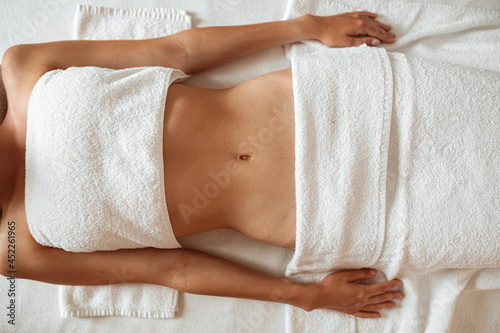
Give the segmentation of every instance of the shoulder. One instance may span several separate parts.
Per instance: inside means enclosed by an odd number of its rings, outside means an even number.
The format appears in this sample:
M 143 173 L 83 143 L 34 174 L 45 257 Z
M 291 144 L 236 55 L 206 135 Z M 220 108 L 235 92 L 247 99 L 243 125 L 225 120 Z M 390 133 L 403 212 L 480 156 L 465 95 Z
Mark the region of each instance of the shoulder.
M 49 66 L 37 60 L 37 55 L 29 45 L 15 45 L 6 50 L 2 58 L 2 77 L 5 87 L 9 107 L 13 110 L 26 110 L 28 105 L 32 90 L 36 83 L 43 74 L 50 70 Z

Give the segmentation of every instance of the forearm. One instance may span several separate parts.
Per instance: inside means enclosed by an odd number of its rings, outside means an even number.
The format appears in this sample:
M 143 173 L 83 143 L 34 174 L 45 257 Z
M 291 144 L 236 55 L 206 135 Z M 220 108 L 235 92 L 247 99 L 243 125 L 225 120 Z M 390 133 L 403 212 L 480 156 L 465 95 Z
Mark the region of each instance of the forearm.
M 73 253 L 64 251 L 60 249 L 43 247 L 23 256 L 24 260 L 18 263 L 19 278 L 31 279 L 43 282 L 64 285 L 103 285 L 119 283 L 141 283 L 162 285 L 186 292 L 204 295 L 232 297 L 285 303 L 301 307 L 307 308 L 309 293 L 311 286 L 294 283 L 238 264 L 215 256 L 194 250 L 182 249 L 175 249 L 169 250 L 152 248 L 111 251 L 101 251 L 89 253 Z
M 176 262 L 176 267 L 167 274 L 167 284 L 176 289 L 186 292 L 205 295 L 231 297 L 285 303 L 307 309 L 309 290 L 313 286 L 296 283 L 261 272 L 224 259 L 197 251 L 183 250 L 181 255 Z
M 210 27 L 187 30 L 176 34 L 177 41 L 184 47 L 187 59 L 187 72 L 192 73 L 199 72 L 243 57 L 251 54 L 277 46 L 303 40 L 315 38 L 312 22 L 306 15 L 301 17 L 285 21 L 272 22 L 238 26 Z

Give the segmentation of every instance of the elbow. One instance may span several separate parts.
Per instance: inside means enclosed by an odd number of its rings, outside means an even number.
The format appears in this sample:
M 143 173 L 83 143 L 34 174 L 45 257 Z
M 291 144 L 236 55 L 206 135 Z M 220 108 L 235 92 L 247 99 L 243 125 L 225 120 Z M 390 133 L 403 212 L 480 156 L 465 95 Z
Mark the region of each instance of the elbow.
M 163 267 L 163 285 L 181 291 L 189 292 L 188 283 L 189 282 L 188 275 L 190 256 L 190 251 L 185 249 L 172 249 L 174 250 L 169 250 L 170 254 L 170 259 L 168 264 Z
M 187 30 L 176 34 L 171 36 L 171 39 L 168 40 L 172 42 L 166 47 L 168 47 L 175 51 L 174 52 L 177 64 L 176 68 L 182 70 L 186 74 L 190 75 L 199 72 L 194 68 L 192 59 L 193 59 L 192 51 L 190 45 L 191 31 Z
M 188 56 L 184 56 L 183 59 L 179 60 L 179 65 L 178 69 L 182 70 L 185 74 L 190 75 L 191 75 L 196 73 L 200 71 L 196 71 L 190 63 L 189 61 L 189 57 Z
M 178 69 L 182 70 L 185 74 L 190 75 L 194 74 L 198 72 L 193 66 L 190 60 L 191 59 L 190 55 L 187 50 L 183 50 L 180 54 L 178 61 L 179 65 Z

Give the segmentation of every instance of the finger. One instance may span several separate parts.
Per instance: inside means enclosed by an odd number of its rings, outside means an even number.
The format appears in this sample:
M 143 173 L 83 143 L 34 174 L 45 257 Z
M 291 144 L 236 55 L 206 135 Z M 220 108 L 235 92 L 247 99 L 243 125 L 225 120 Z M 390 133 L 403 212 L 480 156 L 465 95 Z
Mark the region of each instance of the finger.
M 383 23 L 379 21 L 372 17 L 367 17 L 369 23 L 371 23 L 375 24 L 379 27 L 386 31 L 388 31 L 392 29 L 393 28 L 389 25 Z
M 396 303 L 392 302 L 382 302 L 384 303 L 371 304 L 367 305 L 362 308 L 363 311 L 376 311 L 384 309 L 389 309 L 394 308 L 397 306 Z
M 373 295 L 382 294 L 388 290 L 395 287 L 403 282 L 397 279 L 392 279 L 394 280 L 386 281 L 381 283 L 369 285 L 364 285 L 363 287 L 365 288 L 368 293 Z
M 378 14 L 366 12 L 361 12 L 359 13 L 364 13 L 365 18 L 370 19 L 371 19 L 370 21 L 375 23 L 382 28 L 387 31 L 391 30 L 392 28 L 392 27 L 377 20 L 376 19 L 378 16 Z M 359 15 L 362 16 L 364 15 Z
M 394 34 L 387 31 L 380 26 L 375 24 L 367 24 L 365 30 L 363 34 L 376 38 L 382 41 L 387 43 L 391 43 L 395 42 L 395 36 Z
M 352 42 L 354 46 L 359 46 L 363 44 L 365 44 L 369 46 L 376 46 L 380 45 L 380 40 L 370 37 L 361 37 L 363 38 L 354 37 Z
M 353 31 L 354 33 L 350 36 L 367 36 L 375 38 L 387 43 L 393 43 L 395 40 L 395 35 L 392 33 L 384 29 L 382 25 L 378 21 L 372 20 L 365 20 L 361 19 L 356 21 L 356 23 L 352 26 L 354 27 Z
M 366 16 L 370 18 L 375 18 L 379 15 L 378 14 L 370 12 L 364 11 L 356 11 L 358 12 L 354 12 L 354 14 L 357 14 L 361 16 Z
M 342 271 L 336 273 L 340 275 L 340 277 L 345 279 L 349 282 L 352 282 L 356 280 L 363 279 L 369 279 L 375 276 L 377 272 L 374 270 L 366 268 L 361 268 L 363 269 L 359 269 Z M 355 39 L 362 39 L 360 38 L 352 38 Z
M 367 300 L 367 304 L 372 304 L 383 303 L 383 302 L 404 297 L 403 293 L 399 291 L 389 291 L 382 294 L 369 297 Z
M 384 30 L 389 31 L 393 28 L 391 26 L 384 24 L 378 21 L 377 22 L 381 28 L 382 27 Z M 394 36 L 395 38 L 395 35 Z
M 357 312 L 353 314 L 353 315 L 360 318 L 379 318 L 381 317 L 380 313 L 376 312 L 360 311 Z
M 378 32 L 379 33 L 390 38 L 395 39 L 396 35 L 389 31 L 393 28 L 390 26 L 384 25 L 379 22 L 375 22 L 378 24 L 376 28 Z

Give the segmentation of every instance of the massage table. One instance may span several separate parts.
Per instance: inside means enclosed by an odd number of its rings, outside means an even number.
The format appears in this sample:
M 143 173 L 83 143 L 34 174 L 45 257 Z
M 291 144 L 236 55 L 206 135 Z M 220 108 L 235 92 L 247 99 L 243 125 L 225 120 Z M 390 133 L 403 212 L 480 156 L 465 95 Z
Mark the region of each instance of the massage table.
M 65 332 L 69 331 L 88 332 L 134 332 L 138 331 L 161 332 L 285 332 L 285 305 L 247 300 L 204 296 L 181 293 L 178 311 L 173 319 L 153 319 L 118 317 L 74 318 L 60 318 L 58 305 L 57 286 L 28 280 L 16 280 L 16 326 L 9 325 L 5 314 L 0 325 L 0 332 Z M 2 55 L 10 45 L 72 39 L 73 14 L 77 5 L 82 4 L 124 8 L 149 8 L 164 7 L 185 9 L 191 17 L 193 27 L 246 24 L 282 19 L 288 1 L 269 1 L 259 0 L 248 2 L 241 0 L 168 0 L 162 1 L 146 0 L 139 3 L 130 0 L 122 1 L 84 1 L 60 0 L 49 2 L 39 2 L 31 0 L 3 3 L 0 23 L 2 39 L 0 49 Z M 287 264 L 293 256 L 293 252 L 267 244 L 261 243 L 229 230 L 218 230 L 179 239 L 183 247 L 204 251 L 282 277 Z M 229 87 L 261 74 L 290 67 L 290 61 L 286 58 L 283 47 L 276 47 L 192 77 L 185 84 L 209 88 L 220 88 Z M 483 292 L 465 293 L 459 297 L 449 329 L 450 332 L 494 332 L 500 330 L 500 320 L 497 314 L 500 307 L 500 290 Z M 452 4 L 500 10 L 500 3 L 494 0 L 457 0 Z M 5 303 L 9 283 L 3 278 L 0 285 Z M 444 0 L 422 0 L 413 2 L 438 3 L 448 3 Z M 348 5 L 347 0 L 337 1 Z

